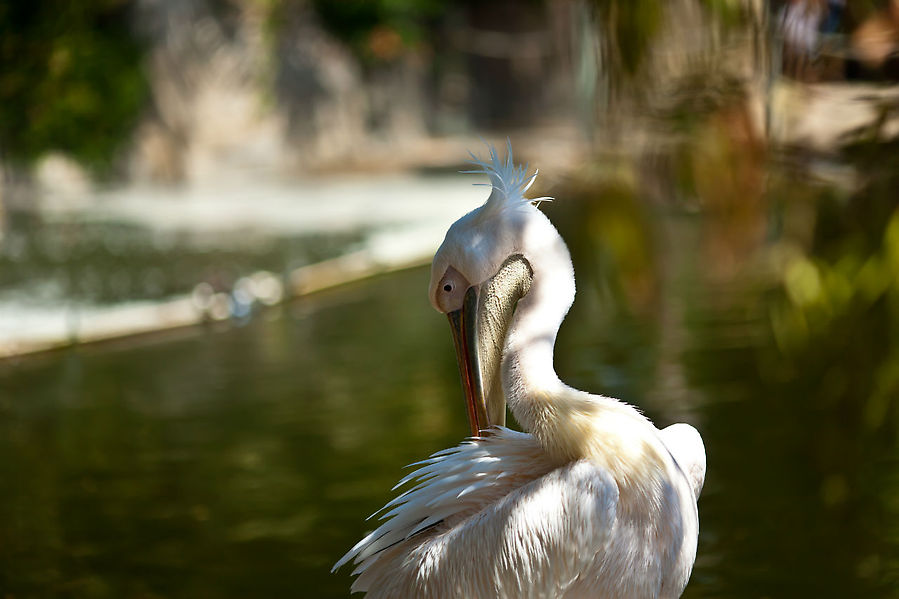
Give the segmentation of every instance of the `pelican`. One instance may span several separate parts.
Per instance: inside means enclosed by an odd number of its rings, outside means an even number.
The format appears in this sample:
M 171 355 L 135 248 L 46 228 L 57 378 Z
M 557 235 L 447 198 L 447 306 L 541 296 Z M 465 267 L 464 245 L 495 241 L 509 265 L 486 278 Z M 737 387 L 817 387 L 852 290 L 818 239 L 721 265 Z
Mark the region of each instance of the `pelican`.
M 365 591 L 368 598 L 660 598 L 679 597 L 688 581 L 695 558 L 698 534 L 697 499 L 705 478 L 705 450 L 699 433 L 689 424 L 675 424 L 660 431 L 635 408 L 619 400 L 577 390 L 560 381 L 552 365 L 556 335 L 575 297 L 574 271 L 566 244 L 537 204 L 549 198 L 526 199 L 525 194 L 537 175 L 513 163 L 510 145 L 505 161 L 489 146 L 490 160 L 471 159 L 490 178 L 492 190 L 485 204 L 452 224 L 432 262 L 429 301 L 450 319 L 473 437 L 457 446 L 434 454 L 395 486 L 413 485 L 381 509 L 383 523 L 338 561 L 334 570 L 353 559 L 356 566 L 352 592 Z M 507 404 L 526 433 L 503 427 Z

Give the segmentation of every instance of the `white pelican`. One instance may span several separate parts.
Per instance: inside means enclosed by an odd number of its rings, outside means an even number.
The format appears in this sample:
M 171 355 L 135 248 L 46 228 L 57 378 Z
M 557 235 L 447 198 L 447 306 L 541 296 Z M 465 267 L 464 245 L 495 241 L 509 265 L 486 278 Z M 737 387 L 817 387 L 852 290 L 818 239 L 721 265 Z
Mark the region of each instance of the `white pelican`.
M 429 296 L 436 310 L 450 315 L 474 438 L 434 455 L 398 484 L 418 483 L 382 508 L 384 523 L 358 543 L 335 565 L 335 569 L 352 559 L 357 565 L 352 591 L 368 591 L 368 598 L 488 598 L 565 597 L 638 598 L 679 597 L 694 564 L 698 532 L 697 498 L 705 477 L 705 451 L 698 431 L 684 423 L 659 430 L 636 409 L 618 400 L 573 389 L 560 381 L 553 368 L 553 350 L 557 332 L 575 297 L 575 281 L 568 249 L 555 228 L 535 204 L 523 196 L 536 176 L 512 163 L 511 147 L 504 163 L 491 146 L 489 163 L 472 158 L 493 184 L 487 203 L 453 223 L 433 260 Z M 506 401 L 526 434 L 502 427 Z

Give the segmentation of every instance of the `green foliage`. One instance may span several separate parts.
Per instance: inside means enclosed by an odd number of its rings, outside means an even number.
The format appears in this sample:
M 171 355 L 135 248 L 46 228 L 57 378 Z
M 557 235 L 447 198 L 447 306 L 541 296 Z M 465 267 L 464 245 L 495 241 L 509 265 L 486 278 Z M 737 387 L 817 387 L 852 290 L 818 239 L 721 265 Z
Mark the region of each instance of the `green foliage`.
M 48 0 L 39 2 L 11 2 L 0 5 L 0 147 L 5 157 L 17 161 L 30 161 L 48 150 L 61 150 L 100 170 L 108 168 L 116 151 L 133 125 L 146 97 L 147 85 L 140 67 L 141 48 L 129 31 L 129 3 L 122 0 Z

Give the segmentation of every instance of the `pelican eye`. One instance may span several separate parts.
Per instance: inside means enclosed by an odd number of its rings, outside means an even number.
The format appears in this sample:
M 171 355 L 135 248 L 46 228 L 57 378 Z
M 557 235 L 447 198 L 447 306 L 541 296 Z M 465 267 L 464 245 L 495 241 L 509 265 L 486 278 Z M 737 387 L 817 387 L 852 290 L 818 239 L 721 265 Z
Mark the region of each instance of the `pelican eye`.
M 462 307 L 465 291 L 470 287 L 470 283 L 458 270 L 450 265 L 434 288 L 434 293 L 436 297 L 433 298 L 435 306 L 442 312 L 447 313 L 458 309 Z

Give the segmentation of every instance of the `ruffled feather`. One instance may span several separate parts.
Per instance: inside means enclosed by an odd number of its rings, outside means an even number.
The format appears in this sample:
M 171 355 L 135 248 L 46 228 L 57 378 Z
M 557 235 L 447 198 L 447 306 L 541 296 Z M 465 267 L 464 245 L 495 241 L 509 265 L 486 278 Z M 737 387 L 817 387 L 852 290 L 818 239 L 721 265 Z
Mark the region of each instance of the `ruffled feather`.
M 468 174 L 485 174 L 490 178 L 491 184 L 474 184 L 478 185 L 489 185 L 496 191 L 489 196 L 486 205 L 487 210 L 507 208 L 530 204 L 538 205 L 542 201 L 552 201 L 553 198 L 547 196 L 529 199 L 524 195 L 534 182 L 539 172 L 536 168 L 533 174 L 527 175 L 528 163 L 523 166 L 515 164 L 510 141 L 507 140 L 507 156 L 505 160 L 500 159 L 496 148 L 490 144 L 486 144 L 489 152 L 489 161 L 482 160 L 472 152 L 468 152 L 471 158 L 470 162 L 479 168 L 460 172 Z
M 412 465 L 419 467 L 401 480 L 394 489 L 414 483 L 413 487 L 402 493 L 372 515 L 386 521 L 362 539 L 336 563 L 332 571 L 353 560 L 358 566 L 353 574 L 360 574 L 377 561 L 380 552 L 437 524 L 450 520 L 455 521 L 478 512 L 486 505 L 503 497 L 510 491 L 548 472 L 552 467 L 532 436 L 502 427 L 495 427 L 489 436 L 468 440 L 455 447 L 437 452 L 427 459 Z

